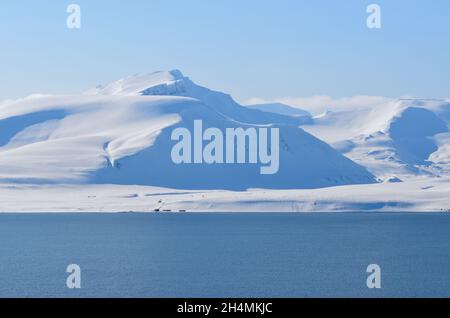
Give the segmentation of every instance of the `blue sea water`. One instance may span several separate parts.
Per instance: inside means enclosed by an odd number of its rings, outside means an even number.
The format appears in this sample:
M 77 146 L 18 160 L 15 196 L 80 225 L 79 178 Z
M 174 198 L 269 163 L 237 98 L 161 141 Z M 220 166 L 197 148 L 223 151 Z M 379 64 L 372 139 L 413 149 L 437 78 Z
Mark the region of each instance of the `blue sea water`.
M 348 297 L 450 297 L 450 214 L 380 214 L 376 213 L 328 214 L 187 214 L 0 214 L 0 297 Z M 74 290 L 66 288 L 66 266 L 77 263 L 81 268 L 82 289 Z M 382 289 L 368 289 L 366 285 L 368 264 L 381 265 Z

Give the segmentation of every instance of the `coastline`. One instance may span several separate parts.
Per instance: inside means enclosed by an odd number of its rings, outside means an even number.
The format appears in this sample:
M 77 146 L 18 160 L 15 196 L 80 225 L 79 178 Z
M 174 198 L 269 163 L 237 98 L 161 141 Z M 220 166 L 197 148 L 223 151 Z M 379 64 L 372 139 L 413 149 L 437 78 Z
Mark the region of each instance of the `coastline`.
M 367 185 L 354 185 L 315 189 L 287 190 L 252 189 L 245 191 L 209 190 L 205 191 L 193 190 L 183 190 L 143 186 L 78 184 L 48 185 L 0 184 L 0 213 L 79 213 L 96 213 L 155 212 L 164 213 L 177 212 L 181 213 L 190 212 L 303 212 L 450 212 L 450 194 L 449 179 L 442 178 L 438 179 L 423 178 L 402 183 L 383 183 Z

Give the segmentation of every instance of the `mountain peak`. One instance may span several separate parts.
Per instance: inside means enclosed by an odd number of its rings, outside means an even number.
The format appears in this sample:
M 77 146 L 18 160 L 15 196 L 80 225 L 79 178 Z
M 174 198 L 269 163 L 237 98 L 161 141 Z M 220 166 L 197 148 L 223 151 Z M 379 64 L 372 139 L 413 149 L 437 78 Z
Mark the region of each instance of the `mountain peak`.
M 170 71 L 159 71 L 151 73 L 141 73 L 129 76 L 113 82 L 104 86 L 100 85 L 95 88 L 88 91 L 84 94 L 91 95 L 116 95 L 120 96 L 147 95 L 154 95 L 149 93 L 149 90 L 155 89 L 163 95 L 177 95 L 176 92 L 171 92 L 163 89 L 163 87 L 172 87 L 176 86 L 176 83 L 187 79 L 180 70 L 175 69 Z

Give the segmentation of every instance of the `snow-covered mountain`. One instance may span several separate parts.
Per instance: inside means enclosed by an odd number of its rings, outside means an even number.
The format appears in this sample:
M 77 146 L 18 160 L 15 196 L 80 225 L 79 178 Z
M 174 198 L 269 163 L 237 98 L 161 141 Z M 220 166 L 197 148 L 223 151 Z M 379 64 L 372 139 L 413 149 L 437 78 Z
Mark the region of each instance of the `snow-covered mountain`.
M 366 167 L 379 178 L 387 181 L 414 178 L 418 176 L 432 176 L 439 177 L 449 173 L 450 151 L 449 147 L 450 135 L 450 100 L 397 99 L 388 101 L 374 106 L 361 105 L 350 109 L 334 111 L 331 104 L 329 110 L 320 115 L 314 117 L 311 123 L 302 124 L 302 128 L 333 146 L 337 150 L 353 160 Z
M 288 189 L 313 188 L 352 184 L 369 184 L 375 182 L 375 177 L 363 167 L 344 156 L 324 142 L 299 128 L 308 116 L 291 116 L 242 107 L 229 96 L 197 85 L 179 71 L 173 71 L 131 76 L 105 86 L 99 87 L 77 96 L 33 96 L 0 105 L 0 182 L 42 184 L 80 183 L 91 184 L 147 185 L 181 189 L 220 189 L 243 190 L 249 188 Z M 275 127 L 280 129 L 280 168 L 278 173 L 273 175 L 260 175 L 258 166 L 246 164 L 223 165 L 175 165 L 170 156 L 172 145 L 171 132 L 178 127 L 193 129 L 194 120 L 203 120 L 204 128 L 215 127 L 221 129 L 243 127 Z

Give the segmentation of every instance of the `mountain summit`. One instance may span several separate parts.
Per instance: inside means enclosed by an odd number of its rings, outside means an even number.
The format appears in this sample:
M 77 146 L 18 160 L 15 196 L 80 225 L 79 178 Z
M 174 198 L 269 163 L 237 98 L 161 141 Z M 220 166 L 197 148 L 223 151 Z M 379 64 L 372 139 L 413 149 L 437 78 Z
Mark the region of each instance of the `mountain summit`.
M 138 74 L 127 77 L 103 86 L 101 85 L 85 93 L 88 94 L 115 95 L 126 96 L 149 95 L 167 95 L 184 96 L 185 90 L 185 83 L 190 82 L 188 78 L 183 75 L 181 71 L 177 70 L 170 71 L 160 71 L 148 74 Z

